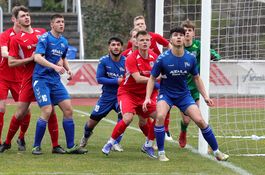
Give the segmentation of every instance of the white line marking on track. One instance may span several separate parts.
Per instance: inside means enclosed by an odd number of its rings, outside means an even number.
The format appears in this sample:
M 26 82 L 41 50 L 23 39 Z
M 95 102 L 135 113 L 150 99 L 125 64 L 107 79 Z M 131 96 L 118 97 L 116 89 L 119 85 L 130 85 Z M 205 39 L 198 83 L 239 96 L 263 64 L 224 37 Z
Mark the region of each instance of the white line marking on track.
M 228 168 L 237 173 L 243 175 L 252 175 L 248 171 L 243 169 L 240 167 L 238 167 L 230 162 L 227 162 L 217 161 L 214 156 L 206 154 L 200 154 L 197 149 L 194 148 L 190 145 L 186 145 L 186 147 L 185 148 L 196 154 L 198 154 L 205 158 L 209 159 L 216 162 L 217 163 L 224 167 Z M 74 109 L 74 111 L 80 114 L 82 114 L 87 116 L 91 115 L 88 113 L 80 110 Z M 109 119 L 103 118 L 103 121 L 110 123 L 114 125 L 116 125 L 117 122 Z M 136 131 L 141 132 L 141 130 L 137 128 L 129 126 L 128 128 Z M 178 143 L 178 142 L 174 140 L 175 141 L 169 141 L 172 143 Z

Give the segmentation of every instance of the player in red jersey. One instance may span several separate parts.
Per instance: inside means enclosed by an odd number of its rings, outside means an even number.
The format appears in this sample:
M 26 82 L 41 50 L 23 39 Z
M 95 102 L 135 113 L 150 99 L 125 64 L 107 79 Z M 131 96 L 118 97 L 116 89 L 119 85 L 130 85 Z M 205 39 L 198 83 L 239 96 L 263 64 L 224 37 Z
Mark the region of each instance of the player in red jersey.
M 14 100 L 18 101 L 19 92 L 21 84 L 21 71 L 23 71 L 23 67 L 18 67 L 12 68 L 8 66 L 8 55 L 10 43 L 11 38 L 15 36 L 16 34 L 20 32 L 20 26 L 13 15 L 12 15 L 11 19 L 13 23 L 13 27 L 10 28 L 3 32 L 0 38 L 0 44 L 2 55 L 0 58 L 0 144 L 2 144 L 1 138 L 2 130 L 4 122 L 4 116 L 6 108 L 6 101 L 8 94 L 9 89 L 11 93 Z M 27 131 L 29 124 L 30 117 L 30 113 L 28 112 L 21 123 L 19 136 L 17 141 L 18 145 L 18 150 L 20 151 L 24 151 L 25 149 L 25 145 L 23 144 L 25 132 Z M 16 8 L 15 6 L 12 10 L 12 13 Z
M 136 35 L 139 30 L 138 28 L 133 28 L 130 32 L 130 38 L 129 42 L 132 44 L 131 47 L 122 52 L 122 55 L 126 57 L 127 57 L 131 54 L 134 53 L 132 52 L 138 49 L 138 47 L 136 45 Z
M 4 152 L 6 150 L 11 148 L 11 141 L 16 133 L 21 123 L 25 118 L 30 106 L 31 102 L 35 101 L 34 93 L 32 87 L 32 75 L 35 64 L 34 62 L 33 55 L 38 41 L 38 37 L 42 35 L 45 31 L 45 29 L 39 29 L 31 27 L 31 20 L 28 9 L 23 6 L 16 6 L 12 12 L 15 19 L 19 24 L 22 30 L 12 38 L 9 46 L 9 50 L 8 63 L 10 67 L 23 66 L 22 77 L 22 81 L 19 94 L 18 101 L 18 105 L 16 113 L 12 117 L 6 139 L 4 143 L 0 147 L 0 152 Z M 53 147 L 52 152 L 62 154 L 66 152 L 58 143 L 58 124 L 56 115 L 54 111 L 53 112 L 48 123 Z M 25 139 L 22 140 L 22 141 L 25 148 Z
M 158 47 L 158 45 L 162 45 L 162 46 L 167 48 L 171 48 L 171 44 L 162 36 L 156 33 L 150 32 L 149 33 L 151 37 L 151 44 L 150 49 L 151 49 L 158 55 L 162 54 L 161 53 Z M 136 28 L 139 30 L 146 30 L 146 25 L 144 16 L 136 16 L 134 19 L 134 28 Z M 165 140 L 172 141 L 173 141 L 173 139 L 170 134 L 169 129 L 170 116 L 169 113 L 166 117 L 165 122 Z M 129 40 L 127 48 L 129 48 L 133 45 L 132 44 Z
M 167 48 L 171 48 L 171 44 L 162 36 L 156 33 L 150 32 L 149 33 L 150 37 L 151 35 L 151 42 L 150 49 L 152 49 L 155 54 L 160 55 L 161 53 L 158 47 L 158 45 L 162 45 L 162 46 Z M 147 29 L 144 16 L 136 16 L 134 19 L 134 28 L 137 28 L 139 30 L 145 30 Z M 127 47 L 127 49 L 132 47 L 132 44 L 129 40 Z
M 154 92 L 152 96 L 152 101 L 147 112 L 142 112 L 142 103 L 145 99 L 145 92 L 146 84 L 149 78 L 152 67 L 155 61 L 156 61 L 157 55 L 149 49 L 151 43 L 150 40 L 150 35 L 145 31 L 139 31 L 136 36 L 137 41 L 138 50 L 136 50 L 130 55 L 126 59 L 125 65 L 126 69 L 126 73 L 125 77 L 121 83 L 118 90 L 118 99 L 122 114 L 124 118 L 118 123 L 117 123 L 108 142 L 104 146 L 101 151 L 105 154 L 108 155 L 116 139 L 124 132 L 128 125 L 132 122 L 134 114 L 136 114 L 141 118 L 141 120 L 146 122 L 148 117 L 155 117 L 156 113 L 156 98 L 157 92 Z M 156 158 L 152 145 L 154 138 L 154 124 L 153 127 L 149 127 L 148 135 L 148 139 L 142 148 L 142 151 L 146 153 L 149 157 Z

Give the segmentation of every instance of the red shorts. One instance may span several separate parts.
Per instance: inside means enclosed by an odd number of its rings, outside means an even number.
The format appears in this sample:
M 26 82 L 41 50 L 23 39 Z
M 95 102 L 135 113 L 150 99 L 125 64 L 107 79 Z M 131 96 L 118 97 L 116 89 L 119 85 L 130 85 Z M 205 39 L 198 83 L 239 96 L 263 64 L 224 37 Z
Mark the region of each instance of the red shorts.
M 123 93 L 118 95 L 118 100 L 122 114 L 129 113 L 137 114 L 138 115 L 144 117 L 142 118 L 147 118 L 151 116 L 149 115 L 156 111 L 156 97 L 154 94 L 151 99 L 151 104 L 148 105 L 148 111 L 144 112 L 143 113 L 142 106 L 145 99 L 145 96 L 137 96 L 134 94 L 130 93 L 126 92 L 128 93 Z
M 8 96 L 8 91 L 10 90 L 12 96 L 15 101 L 18 101 L 19 93 L 21 85 L 21 83 L 19 82 L 13 82 L 4 80 L 0 80 L 0 100 L 6 100 Z
M 32 86 L 32 81 L 26 81 L 21 84 L 21 88 L 19 93 L 19 97 L 18 101 L 21 102 L 32 102 L 36 101 L 35 98 L 34 92 Z

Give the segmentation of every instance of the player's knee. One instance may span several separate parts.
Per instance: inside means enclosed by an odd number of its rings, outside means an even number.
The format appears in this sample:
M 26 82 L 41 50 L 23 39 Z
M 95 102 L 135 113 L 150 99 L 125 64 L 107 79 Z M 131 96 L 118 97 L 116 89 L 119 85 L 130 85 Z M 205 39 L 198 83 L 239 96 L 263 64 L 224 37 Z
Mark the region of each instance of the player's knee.
M 64 109 L 63 112 L 64 116 L 69 117 L 67 116 L 72 117 L 73 115 L 73 111 L 71 107 Z
M 190 117 L 186 116 L 184 117 L 183 118 L 183 123 L 185 124 L 189 124 L 191 120 Z
M 166 115 L 162 113 L 157 113 L 156 120 L 156 124 L 160 125 L 164 125 L 164 123 Z
M 124 115 L 123 118 L 124 123 L 128 126 L 133 120 L 133 115 Z
M 207 124 L 206 123 L 203 119 L 203 118 L 196 120 L 196 123 L 198 127 L 202 129 L 202 128 L 206 128 Z
M 52 108 L 44 108 L 46 109 L 42 109 L 41 112 L 42 117 L 45 117 L 43 118 L 48 119 L 50 116 L 52 112 Z

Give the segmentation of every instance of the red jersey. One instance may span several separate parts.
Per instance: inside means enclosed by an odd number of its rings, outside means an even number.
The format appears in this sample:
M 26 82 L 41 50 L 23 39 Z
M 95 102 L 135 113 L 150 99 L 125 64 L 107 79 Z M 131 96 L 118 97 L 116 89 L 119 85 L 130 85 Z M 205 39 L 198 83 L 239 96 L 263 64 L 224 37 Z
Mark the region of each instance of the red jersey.
M 33 32 L 31 33 L 27 33 L 22 31 L 12 38 L 10 45 L 9 54 L 9 55 L 18 59 L 22 59 L 26 58 L 31 57 L 34 52 L 35 51 L 39 36 L 40 36 L 47 31 L 45 29 L 37 28 L 33 28 Z M 33 72 L 35 66 L 35 62 L 33 61 L 23 66 L 25 67 L 23 73 L 22 84 L 26 82 L 31 81 Z
M 127 57 L 125 63 L 126 72 L 125 77 L 121 83 L 118 90 L 118 93 L 123 93 L 129 92 L 137 95 L 144 96 L 145 96 L 146 92 L 146 86 L 147 84 L 136 83 L 135 79 L 132 76 L 133 73 L 138 72 L 143 76 L 150 77 L 150 74 L 153 66 L 157 58 L 157 56 L 153 51 L 149 49 L 148 51 L 148 55 L 149 55 L 147 59 L 145 59 L 139 54 L 139 50 L 135 50 L 132 54 Z
M 123 56 L 127 57 L 131 54 L 133 53 L 132 48 L 128 48 L 130 49 L 127 49 L 124 51 L 122 53 Z
M 154 51 L 153 52 L 157 54 L 158 55 L 162 54 L 161 53 L 159 49 L 158 50 L 158 45 L 156 44 L 159 44 L 163 46 L 164 47 L 168 47 L 169 43 L 164 37 L 156 33 L 150 32 L 149 33 L 149 34 L 151 38 L 151 44 L 150 49 Z M 129 41 L 128 40 L 127 49 L 128 49 L 132 47 L 132 43 Z
M 21 82 L 21 72 L 23 72 L 23 67 L 9 67 L 8 62 L 8 58 L 3 58 L 1 55 L 0 60 L 0 79 L 12 82 Z M 16 35 L 15 30 L 14 32 L 13 28 L 9 28 L 1 34 L 0 41 L 0 47 L 5 46 L 8 48 L 8 52 L 10 49 L 10 42 L 12 38 Z

